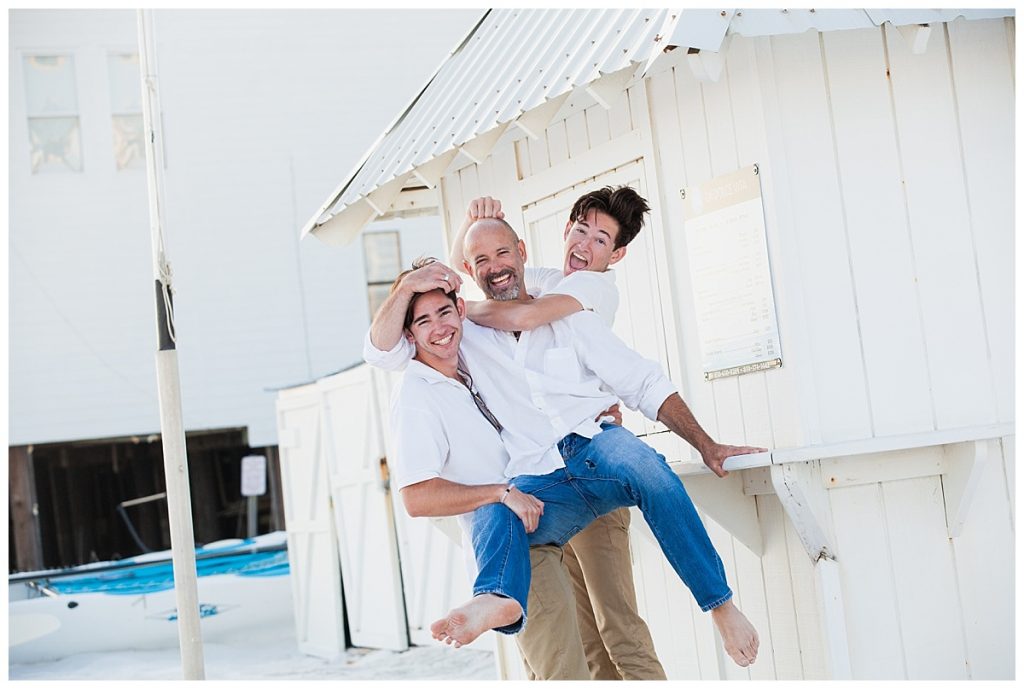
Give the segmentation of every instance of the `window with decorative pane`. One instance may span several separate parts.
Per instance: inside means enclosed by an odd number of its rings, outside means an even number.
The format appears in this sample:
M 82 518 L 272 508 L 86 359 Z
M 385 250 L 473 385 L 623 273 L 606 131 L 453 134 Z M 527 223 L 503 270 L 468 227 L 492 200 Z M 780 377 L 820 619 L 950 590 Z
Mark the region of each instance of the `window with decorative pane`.
M 23 60 L 29 140 L 31 148 L 30 159 L 33 174 L 44 172 L 79 171 L 83 170 L 81 132 L 78 109 L 75 73 L 73 55 L 25 55 Z

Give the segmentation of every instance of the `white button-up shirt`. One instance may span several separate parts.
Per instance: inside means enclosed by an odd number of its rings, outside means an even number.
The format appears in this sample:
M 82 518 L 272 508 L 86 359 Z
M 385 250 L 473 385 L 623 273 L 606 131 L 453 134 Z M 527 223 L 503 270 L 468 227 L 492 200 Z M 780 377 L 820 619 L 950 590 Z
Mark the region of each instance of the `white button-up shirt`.
M 663 401 L 677 390 L 657 363 L 640 356 L 617 337 L 599 315 L 591 311 L 582 311 L 550 324 L 522 333 L 518 341 L 512 334 L 464 321 L 461 354 L 485 403 L 503 426 L 501 438 L 510 456 L 504 477 L 545 474 L 565 466 L 556 444 L 569 433 L 576 433 L 589 438 L 601 431 L 596 416 L 620 400 L 628 407 L 654 420 Z M 378 349 L 371 343 L 368 332 L 364 345 L 364 357 L 368 363 L 389 370 L 401 370 L 414 355 L 415 348 L 404 336 L 389 353 Z M 578 272 L 564 278 L 553 292 L 572 294 L 587 308 L 590 300 L 584 289 L 575 289 L 581 284 L 595 285 L 593 276 L 601 280 L 600 274 Z

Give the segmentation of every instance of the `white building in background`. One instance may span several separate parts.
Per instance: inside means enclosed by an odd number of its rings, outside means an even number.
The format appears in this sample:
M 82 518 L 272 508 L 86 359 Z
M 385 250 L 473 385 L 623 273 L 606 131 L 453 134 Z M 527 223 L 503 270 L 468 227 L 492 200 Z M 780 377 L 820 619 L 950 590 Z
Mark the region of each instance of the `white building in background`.
M 298 237 L 307 214 L 357 162 L 396 111 L 400 110 L 481 14 L 477 11 L 154 11 L 154 19 L 165 154 L 165 240 L 174 275 L 176 327 L 186 433 L 234 430 L 251 448 L 277 445 L 273 390 L 340 370 L 359 360 L 361 337 L 368 323 L 368 299 L 410 259 L 443 250 L 437 215 L 376 223 L 364 242 L 339 252 Z M 151 436 L 160 432 L 156 391 L 154 297 L 137 54 L 137 18 L 134 10 L 15 10 L 10 13 L 9 445 L 16 449 L 49 444 Z M 32 474 L 29 452 L 23 451 L 11 492 L 30 520 L 34 499 L 21 479 Z M 51 495 L 66 495 L 59 479 Z M 89 558 L 89 547 L 73 557 Z
M 640 605 L 670 679 L 1012 679 L 1014 675 L 1015 438 L 1013 388 L 1014 15 L 1012 10 L 492 10 L 351 177 L 313 215 L 305 229 L 326 242 L 345 245 L 369 223 L 433 189 L 443 213 L 446 241 L 454 237 L 469 199 L 485 194 L 502 199 L 507 219 L 521 230 L 535 265 L 561 265 L 561 231 L 574 198 L 604 184 L 631 184 L 652 201 L 651 222 L 615 268 L 622 301 L 614 330 L 637 350 L 662 363 L 711 435 L 723 442 L 771 447 L 764 459 L 727 463 L 729 478 L 711 477 L 692 451 L 661 426 L 628 414 L 624 423 L 673 462 L 703 516 L 740 605 L 761 632 L 759 661 L 743 670 L 726 658 L 710 622 L 669 568 L 639 514 L 633 520 L 632 549 Z M 386 439 L 387 377 L 359 368 L 280 394 L 282 473 L 287 494 L 310 496 L 289 540 L 295 570 L 340 554 L 346 586 L 368 586 L 397 613 L 356 619 L 359 632 L 373 632 L 392 648 L 426 633 L 425 622 L 467 587 L 458 571 L 451 541 L 425 535 L 425 520 L 409 520 L 380 478 Z M 340 624 L 320 601 L 329 575 L 312 567 L 297 588 L 297 605 L 316 613 L 296 621 L 310 652 L 338 643 Z M 731 254 L 771 270 L 765 285 L 725 279 Z M 728 334 L 747 344 L 749 369 L 713 365 Z M 717 215 L 719 230 L 742 231 L 747 244 L 716 244 L 707 220 L 715 203 L 734 213 Z M 742 174 L 755 176 L 757 211 L 741 213 L 735 195 Z M 772 365 L 757 350 L 763 311 L 776 329 Z M 521 667 L 502 638 L 498 665 L 502 677 L 521 677 Z M 365 523 L 375 524 L 373 558 L 351 548 L 368 538 Z M 372 401 L 357 413 L 343 404 L 355 390 Z M 343 496 L 356 513 L 330 512 Z M 716 316 L 727 309 L 743 309 L 733 322 Z
M 318 377 L 359 360 L 359 335 L 368 321 L 366 286 L 368 278 L 359 246 L 340 252 L 298 240 L 298 228 L 335 179 L 351 168 L 388 119 L 426 79 L 479 13 L 456 13 L 427 33 L 411 13 L 319 11 L 156 11 L 154 16 L 165 140 L 166 242 L 173 270 L 186 429 L 246 427 L 253 446 L 275 444 L 272 388 Z M 153 367 L 154 314 L 134 11 L 14 10 L 10 19 L 10 445 L 159 432 Z M 432 221 L 404 222 L 402 259 L 441 249 Z M 386 79 L 351 60 L 385 37 L 403 47 Z M 401 228 L 400 221 L 377 225 L 382 230 Z

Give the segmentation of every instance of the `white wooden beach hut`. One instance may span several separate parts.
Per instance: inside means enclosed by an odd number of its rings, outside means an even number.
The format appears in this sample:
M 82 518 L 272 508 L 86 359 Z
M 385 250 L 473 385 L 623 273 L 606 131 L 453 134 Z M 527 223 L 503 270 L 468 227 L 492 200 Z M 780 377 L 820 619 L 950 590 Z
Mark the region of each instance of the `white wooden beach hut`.
M 500 10 L 489 12 L 303 230 L 330 244 L 351 241 L 368 221 L 435 203 L 450 240 L 470 199 L 485 194 L 500 198 L 538 265 L 560 265 L 561 232 L 571 203 L 582 190 L 607 184 L 632 184 L 652 201 L 651 221 L 617 269 L 622 302 L 614 329 L 638 350 L 662 363 L 709 432 L 722 442 L 772 447 L 720 480 L 708 474 L 692 451 L 660 427 L 632 414 L 625 423 L 673 461 L 706 520 L 740 604 L 761 632 L 760 660 L 747 670 L 728 662 L 710 623 L 670 571 L 638 515 L 634 520 L 632 545 L 640 604 L 670 679 L 1013 679 L 1014 671 L 1013 179 L 1015 22 L 1008 10 Z M 694 197 L 712 206 L 714 185 L 741 171 L 756 172 L 763 229 L 759 236 L 771 275 L 767 288 L 781 366 L 709 372 L 711 329 L 723 327 L 707 309 L 709 270 Z M 743 294 L 732 285 L 717 285 L 726 307 Z M 502 676 L 519 677 L 517 663 L 505 658 Z

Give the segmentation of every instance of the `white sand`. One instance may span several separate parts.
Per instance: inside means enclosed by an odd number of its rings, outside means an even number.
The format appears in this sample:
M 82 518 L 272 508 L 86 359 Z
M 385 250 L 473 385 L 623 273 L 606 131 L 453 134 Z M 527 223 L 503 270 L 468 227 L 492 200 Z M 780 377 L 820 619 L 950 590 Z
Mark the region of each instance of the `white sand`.
M 326 680 L 331 679 L 354 680 L 496 680 L 497 674 L 493 653 L 469 648 L 455 649 L 441 644 L 411 648 L 404 652 L 354 648 L 332 661 L 304 655 L 298 651 L 293 627 L 276 631 L 261 631 L 235 643 L 204 643 L 205 674 L 207 680 Z M 9 680 L 173 680 L 182 678 L 179 650 L 175 648 L 161 650 L 84 653 L 45 663 L 9 665 Z

